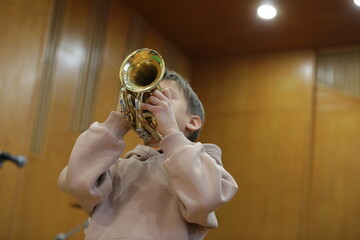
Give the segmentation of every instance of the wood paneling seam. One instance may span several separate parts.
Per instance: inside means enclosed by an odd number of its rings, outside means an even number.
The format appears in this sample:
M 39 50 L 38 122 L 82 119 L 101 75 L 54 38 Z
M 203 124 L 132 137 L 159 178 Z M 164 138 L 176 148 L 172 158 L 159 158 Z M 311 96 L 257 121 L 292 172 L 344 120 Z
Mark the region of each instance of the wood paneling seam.
M 128 29 L 127 37 L 124 55 L 124 59 L 132 52 L 142 47 L 143 43 L 144 29 L 144 23 L 142 19 L 133 13 L 130 17 L 130 19 Z
M 85 53 L 83 57 L 82 72 L 80 83 L 77 88 L 76 93 L 73 116 L 71 126 L 74 131 L 83 131 L 88 128 L 92 121 L 92 111 L 95 99 L 96 89 L 103 51 L 103 42 L 109 9 L 112 0 L 93 0 L 89 19 L 87 25 L 87 30 L 85 48 Z
M 66 0 L 55 0 L 53 7 L 53 11 L 51 17 L 51 22 L 49 27 L 49 31 L 47 43 L 45 48 L 44 57 L 44 62 L 40 79 L 40 85 L 39 96 L 37 102 L 33 129 L 31 139 L 30 147 L 30 151 L 40 153 L 43 151 L 44 141 L 47 127 L 49 110 L 51 99 L 52 94 L 54 70 L 56 63 L 56 56 L 61 34 L 62 29 L 63 25 L 64 14 L 67 2 Z

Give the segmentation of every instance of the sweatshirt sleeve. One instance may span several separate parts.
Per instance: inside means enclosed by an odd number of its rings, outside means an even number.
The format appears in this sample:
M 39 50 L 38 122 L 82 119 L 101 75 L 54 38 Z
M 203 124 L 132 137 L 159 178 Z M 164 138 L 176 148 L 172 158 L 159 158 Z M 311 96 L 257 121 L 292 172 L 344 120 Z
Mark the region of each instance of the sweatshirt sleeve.
M 94 122 L 90 128 L 79 136 L 75 144 L 71 153 L 68 165 L 64 168 L 59 177 L 58 182 L 59 188 L 73 196 L 87 213 L 91 215 L 95 206 L 104 201 L 104 200 L 112 190 L 112 182 L 109 172 L 110 167 L 117 161 L 124 149 L 125 145 L 123 139 L 124 132 L 119 124 L 121 116 L 118 112 L 111 112 L 107 120 L 103 123 Z
M 215 145 L 209 144 L 193 143 L 186 138 L 183 133 L 179 132 L 167 136 L 159 143 L 166 157 L 166 159 L 163 164 L 169 176 L 171 185 L 180 201 L 180 208 L 183 215 L 186 220 L 191 223 L 195 223 L 208 228 L 214 228 L 218 226 L 215 214 L 215 210 L 234 196 L 238 187 L 234 179 L 223 167 L 221 161 L 221 149 Z

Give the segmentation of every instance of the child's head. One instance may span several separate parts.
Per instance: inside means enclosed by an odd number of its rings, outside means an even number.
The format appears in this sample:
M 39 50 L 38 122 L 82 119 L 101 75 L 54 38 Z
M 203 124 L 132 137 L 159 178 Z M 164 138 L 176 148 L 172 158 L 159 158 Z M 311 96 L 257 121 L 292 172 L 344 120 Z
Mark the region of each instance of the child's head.
M 199 128 L 193 131 L 187 136 L 189 140 L 195 142 L 198 137 L 200 133 L 201 127 L 204 122 L 205 118 L 205 115 L 203 106 L 201 102 L 194 91 L 192 89 L 189 83 L 180 75 L 174 71 L 167 69 L 166 70 L 163 79 L 164 80 L 171 80 L 176 82 L 179 87 L 182 91 L 187 101 L 187 113 L 189 114 L 198 116 L 201 120 Z

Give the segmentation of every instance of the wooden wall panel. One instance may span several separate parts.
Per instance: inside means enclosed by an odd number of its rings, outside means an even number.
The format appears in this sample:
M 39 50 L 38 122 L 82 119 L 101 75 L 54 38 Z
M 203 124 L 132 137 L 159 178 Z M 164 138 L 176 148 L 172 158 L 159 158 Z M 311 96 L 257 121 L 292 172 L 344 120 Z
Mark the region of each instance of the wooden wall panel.
M 325 86 L 331 88 L 335 88 L 350 95 L 360 96 L 360 47 L 349 47 L 347 48 L 343 48 L 329 49 L 323 50 L 318 52 L 317 77 L 317 84 Z
M 320 87 L 317 91 L 315 143 L 314 170 L 312 185 L 309 221 L 309 229 L 308 240 L 337 240 L 344 239 L 351 240 L 360 239 L 360 193 L 359 189 L 360 183 L 360 106 L 360 98 L 344 94 L 337 90 Z
M 1 31 L 0 46 L 0 108 L 2 112 L 2 116 L 0 119 L 0 150 L 5 151 L 18 155 L 26 155 L 30 140 L 31 128 L 33 112 L 33 99 L 37 84 L 38 71 L 41 67 L 44 38 L 46 34 L 47 21 L 51 7 L 51 1 L 47 0 L 39 0 L 17 1 L 3 0 L 0 4 L 0 27 Z M 0 239 L 12 239 L 12 235 L 15 230 L 15 225 L 14 223 L 17 219 L 17 215 L 21 210 L 19 207 L 19 197 L 21 192 L 26 186 L 24 183 L 25 173 L 25 169 L 20 169 L 11 163 L 5 163 L 0 170 Z
M 217 144 L 223 149 L 223 162 L 225 166 L 238 182 L 239 191 L 233 200 L 218 211 L 220 227 L 215 230 L 211 231 L 207 239 L 243 239 L 247 240 L 274 239 L 299 239 L 302 234 L 306 208 L 306 195 L 307 197 L 311 149 L 312 112 L 315 60 L 315 55 L 311 51 L 246 56 L 232 59 L 221 59 L 197 62 L 194 66 L 192 78 L 194 82 L 194 87 L 203 101 L 207 113 L 205 125 L 200 140 L 204 142 L 212 142 Z
M 131 19 L 134 13 L 118 0 L 106 1 L 111 4 L 103 31 L 103 46 L 89 43 L 95 4 L 102 4 L 103 0 L 67 0 L 62 18 L 62 26 L 56 40 L 58 43 L 55 48 L 52 61 L 54 65 L 50 68 L 52 77 L 46 97 L 48 110 L 45 114 L 47 119 L 42 126 L 44 143 L 40 151 L 31 151 L 30 146 L 37 106 L 39 105 L 42 80 L 41 75 L 45 67 L 45 50 L 48 45 L 52 10 L 52 1 L 38 0 L 28 0 L 26 1 L 2 1 L 0 11 L 1 27 L 6 33 L 0 40 L 1 53 L 0 58 L 0 103 L 4 116 L 0 121 L 0 149 L 27 156 L 30 162 L 22 170 L 9 163 L 5 163 L 0 173 L 0 239 L 14 240 L 21 239 L 54 239 L 57 233 L 66 232 L 83 223 L 88 217 L 83 211 L 74 206 L 74 199 L 57 188 L 57 180 L 60 172 L 67 163 L 73 144 L 81 132 L 73 128 L 74 113 L 80 85 L 86 71 L 99 74 L 94 79 L 95 88 L 84 93 L 92 96 L 93 103 L 90 107 L 92 121 L 103 121 L 116 106 L 120 84 L 118 75 L 120 66 L 132 41 L 129 37 L 132 28 Z M 154 29 L 144 23 L 142 27 L 145 32 L 137 36 L 140 44 L 151 46 L 165 46 L 162 51 L 166 52 L 172 44 L 160 36 L 156 40 L 148 36 L 157 35 Z M 133 133 L 129 133 L 126 137 L 127 146 L 126 151 L 142 141 Z M 188 60 L 178 51 L 177 56 L 183 56 L 177 65 L 185 66 L 183 72 L 189 72 Z M 95 65 L 87 64 L 89 54 L 99 54 Z M 83 239 L 84 234 L 80 232 L 70 239 Z M 103 47 L 102 51 L 93 48 Z M 43 81 L 50 81 L 48 77 Z
M 80 210 L 70 207 L 70 204 L 74 202 L 72 198 L 61 193 L 57 188 L 57 178 L 64 164 L 70 153 L 71 148 L 78 134 L 71 130 L 71 123 L 77 85 L 81 78 L 83 57 L 86 50 L 86 28 L 90 13 L 90 1 L 67 1 L 63 19 L 63 30 L 59 36 L 54 63 L 52 82 L 52 88 L 48 89 L 51 93 L 49 100 L 48 121 L 43 126 L 45 135 L 43 150 L 40 152 L 30 152 L 29 156 L 33 161 L 25 169 L 24 183 L 26 186 L 19 196 L 20 201 L 18 207 L 21 209 L 14 224 L 16 226 L 13 235 L 13 239 L 54 239 L 57 233 L 64 232 L 80 223 L 85 219 L 86 215 Z M 43 79 L 47 82 L 51 79 Z

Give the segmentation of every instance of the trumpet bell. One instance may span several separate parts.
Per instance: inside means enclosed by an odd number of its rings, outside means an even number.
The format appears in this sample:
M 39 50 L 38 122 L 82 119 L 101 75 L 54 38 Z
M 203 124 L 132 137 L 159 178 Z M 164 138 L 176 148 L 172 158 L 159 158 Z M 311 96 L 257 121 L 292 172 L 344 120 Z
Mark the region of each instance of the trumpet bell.
M 121 81 L 123 85 L 127 89 L 132 92 L 142 92 L 149 91 L 156 87 L 164 74 L 165 70 L 165 65 L 163 60 L 160 54 L 153 50 L 144 48 L 146 49 L 139 49 L 130 54 L 124 61 L 121 66 L 119 76 Z
M 122 85 L 120 92 L 121 99 L 120 101 L 122 109 L 121 111 L 129 123 L 132 129 L 136 131 L 138 135 L 146 141 L 150 140 L 151 138 L 160 139 L 162 138 L 161 134 L 156 130 L 157 123 L 153 114 L 143 110 L 141 106 L 155 89 L 161 89 L 159 84 L 165 72 L 165 64 L 160 54 L 153 50 L 145 48 L 139 49 L 130 54 L 123 62 L 120 68 L 119 76 Z

